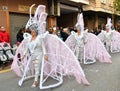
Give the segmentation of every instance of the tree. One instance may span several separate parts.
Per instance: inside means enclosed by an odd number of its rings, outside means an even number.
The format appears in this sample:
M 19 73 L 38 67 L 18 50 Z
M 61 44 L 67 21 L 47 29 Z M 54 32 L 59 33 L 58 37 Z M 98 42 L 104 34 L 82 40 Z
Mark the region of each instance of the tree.
M 115 11 L 120 11 L 120 0 L 115 0 L 114 3 L 114 7 Z

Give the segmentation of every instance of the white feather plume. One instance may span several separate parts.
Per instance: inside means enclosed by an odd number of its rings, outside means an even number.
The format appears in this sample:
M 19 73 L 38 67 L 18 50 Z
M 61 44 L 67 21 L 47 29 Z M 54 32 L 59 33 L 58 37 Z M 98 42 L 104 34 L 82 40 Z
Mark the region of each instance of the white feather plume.
M 81 13 L 79 13 L 77 18 L 77 22 L 75 26 L 77 27 L 78 25 L 80 27 L 81 31 L 84 31 L 84 25 L 83 14 Z

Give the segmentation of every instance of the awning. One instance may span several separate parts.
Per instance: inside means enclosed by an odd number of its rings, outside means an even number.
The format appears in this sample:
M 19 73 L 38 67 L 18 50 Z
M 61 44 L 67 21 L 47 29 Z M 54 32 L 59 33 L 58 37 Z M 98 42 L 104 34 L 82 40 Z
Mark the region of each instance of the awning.
M 76 3 L 88 4 L 89 4 L 89 1 L 87 0 L 68 0 Z

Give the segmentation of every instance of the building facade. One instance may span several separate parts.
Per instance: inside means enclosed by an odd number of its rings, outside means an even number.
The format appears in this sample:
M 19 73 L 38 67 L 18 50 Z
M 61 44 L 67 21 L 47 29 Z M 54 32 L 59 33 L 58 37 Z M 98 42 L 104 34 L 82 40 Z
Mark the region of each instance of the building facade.
M 16 35 L 20 28 L 25 27 L 26 24 L 29 18 L 29 8 L 32 4 L 36 4 L 36 6 L 40 4 L 46 5 L 46 9 L 48 13 L 48 7 L 47 0 L 11 0 L 13 1 L 9 0 L 0 0 L 0 26 L 2 26 L 6 27 L 6 29 L 10 36 L 11 44 L 15 44 L 16 42 Z M 33 8 L 33 11 L 32 14 L 35 10 L 35 8 Z
M 105 25 L 107 21 L 107 17 L 108 17 L 112 18 L 112 22 L 114 27 L 117 28 L 119 26 L 120 18 L 119 14 L 116 12 L 115 13 L 114 4 L 114 0 L 89 0 L 89 5 L 87 5 L 83 7 L 84 11 L 84 15 L 86 22 L 85 20 L 85 24 L 90 30 L 96 28 L 101 27 L 102 29 Z
M 60 0 L 60 16 L 57 17 L 57 25 L 60 27 L 74 27 L 75 23 L 77 22 L 77 18 L 78 12 L 82 12 L 82 7 L 85 5 L 89 5 L 89 0 Z
M 120 26 L 120 14 L 115 11 L 114 6 L 114 0 L 91 0 L 87 1 L 89 3 L 81 3 L 83 4 L 78 3 L 80 7 L 81 6 L 82 6 L 84 18 L 85 27 L 87 27 L 91 32 L 93 29 L 104 28 L 107 21 L 107 17 L 108 17 L 112 18 L 112 22 L 114 27 L 116 28 Z M 78 8 L 80 8 L 76 5 L 75 7 L 74 3 L 70 4 L 72 3 L 67 3 L 67 4 L 63 2 L 61 2 L 61 7 L 62 6 L 62 4 L 70 6 L 69 7 L 69 9 L 66 9 L 62 7 L 61 8 L 61 16 L 57 18 L 57 25 L 60 26 L 66 27 L 68 26 L 72 27 L 70 26 L 74 26 L 77 20 Z M 82 0 L 78 0 L 76 1 L 80 1 Z
M 37 8 L 37 5 L 42 4 L 46 6 L 46 10 L 48 14 L 47 23 L 47 28 L 55 26 L 57 26 L 58 17 L 63 16 L 61 15 L 61 11 L 60 8 L 61 10 L 60 4 L 62 3 L 69 4 L 74 6 L 75 5 L 79 6 L 79 2 L 81 5 L 82 3 L 87 4 L 88 4 L 88 0 L 11 0 L 13 1 L 9 0 L 0 0 L 0 26 L 5 26 L 7 31 L 10 35 L 11 40 L 11 44 L 15 44 L 16 42 L 16 35 L 20 28 L 25 27 L 26 24 L 29 18 L 29 9 L 32 4 L 36 4 L 36 6 Z M 35 8 L 33 8 L 33 11 L 32 14 L 35 10 Z M 63 9 L 63 11 L 67 12 L 67 11 Z M 68 22 L 67 19 L 66 22 Z M 73 25 L 73 24 L 74 23 L 70 24 Z M 69 6 L 68 4 L 67 6 Z M 71 18 L 71 15 L 70 16 Z M 69 24 L 68 25 L 69 27 Z

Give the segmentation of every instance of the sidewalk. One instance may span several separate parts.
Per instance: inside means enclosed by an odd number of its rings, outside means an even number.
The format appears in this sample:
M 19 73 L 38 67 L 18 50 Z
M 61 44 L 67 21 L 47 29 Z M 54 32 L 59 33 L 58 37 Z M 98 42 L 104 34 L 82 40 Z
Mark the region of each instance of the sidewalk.
M 0 65 L 0 74 L 11 71 L 11 62 L 7 62 L 9 63 L 5 63 L 4 65 Z

